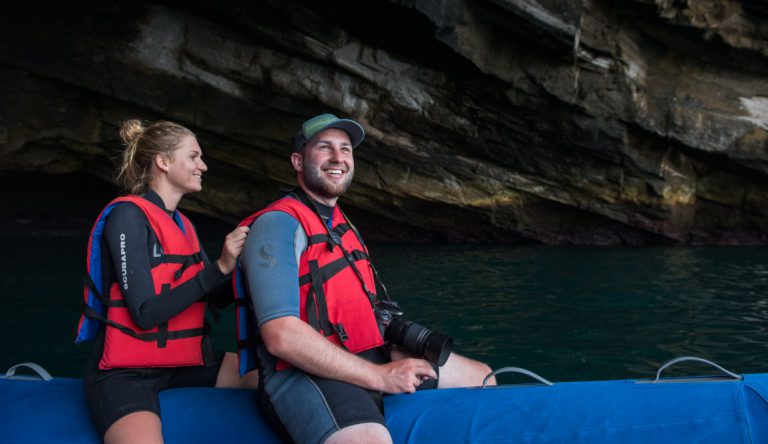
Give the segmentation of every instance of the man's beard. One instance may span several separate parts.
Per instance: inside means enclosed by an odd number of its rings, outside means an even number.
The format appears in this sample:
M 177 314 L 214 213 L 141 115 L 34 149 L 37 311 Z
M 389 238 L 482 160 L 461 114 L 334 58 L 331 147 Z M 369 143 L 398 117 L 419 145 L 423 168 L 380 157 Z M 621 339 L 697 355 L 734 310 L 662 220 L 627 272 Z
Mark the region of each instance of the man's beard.
M 305 186 L 312 192 L 325 198 L 337 198 L 343 195 L 349 187 L 352 181 L 354 174 L 354 169 L 351 168 L 346 174 L 346 178 L 344 182 L 337 184 L 330 183 L 323 175 L 322 171 L 323 167 L 317 167 L 313 166 L 308 168 L 304 168 L 302 172 Z

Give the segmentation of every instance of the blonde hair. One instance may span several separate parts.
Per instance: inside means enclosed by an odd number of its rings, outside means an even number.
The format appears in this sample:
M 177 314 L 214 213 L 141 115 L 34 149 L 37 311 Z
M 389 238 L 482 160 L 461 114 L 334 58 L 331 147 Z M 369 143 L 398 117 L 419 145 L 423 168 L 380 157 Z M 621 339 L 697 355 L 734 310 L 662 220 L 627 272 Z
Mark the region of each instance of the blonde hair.
M 173 153 L 178 147 L 181 137 L 185 135 L 196 136 L 193 132 L 181 125 L 167 121 L 159 121 L 152 123 L 135 119 L 123 121 L 120 131 L 120 136 L 125 147 L 122 163 L 117 179 L 122 182 L 125 191 L 134 194 L 141 194 L 147 191 L 153 178 L 153 167 L 155 156 L 160 154 L 172 159 Z

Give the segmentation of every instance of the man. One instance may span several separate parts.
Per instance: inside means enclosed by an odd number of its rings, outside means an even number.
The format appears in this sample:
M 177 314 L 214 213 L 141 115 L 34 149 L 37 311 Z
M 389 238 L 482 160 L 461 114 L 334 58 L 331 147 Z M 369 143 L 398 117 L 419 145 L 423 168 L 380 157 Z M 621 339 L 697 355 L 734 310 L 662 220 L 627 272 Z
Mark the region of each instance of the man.
M 354 150 L 364 139 L 364 130 L 357 122 L 325 114 L 307 120 L 294 138 L 290 160 L 297 175 L 298 189 L 245 220 L 243 224 L 251 226 L 241 263 L 257 326 L 254 349 L 261 376 L 259 398 L 261 409 L 284 438 L 300 443 L 391 442 L 381 409 L 381 394 L 410 393 L 420 389 L 479 385 L 491 369 L 486 365 L 452 353 L 441 368 L 398 348 L 385 346 L 374 311 L 382 296 L 377 290 L 375 273 L 369 261 L 362 239 L 337 206 L 337 200 L 350 186 L 354 173 Z

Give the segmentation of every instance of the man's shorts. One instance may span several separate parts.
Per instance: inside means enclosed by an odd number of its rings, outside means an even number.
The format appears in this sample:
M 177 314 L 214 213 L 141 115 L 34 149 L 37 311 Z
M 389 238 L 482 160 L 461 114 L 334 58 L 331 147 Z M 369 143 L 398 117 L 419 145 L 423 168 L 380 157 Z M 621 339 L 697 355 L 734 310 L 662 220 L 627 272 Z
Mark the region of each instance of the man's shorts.
M 294 368 L 273 372 L 266 378 L 260 378 L 259 395 L 259 403 L 263 414 L 286 442 L 305 443 L 322 443 L 332 434 L 346 427 L 364 423 L 374 423 L 386 426 L 383 411 L 383 393 L 368 390 L 352 384 L 310 375 Z M 436 388 L 437 379 L 423 382 L 417 390 Z M 370 361 L 379 361 L 366 356 Z
M 119 419 L 129 414 L 141 411 L 148 411 L 160 416 L 159 392 L 166 389 L 184 387 L 214 387 L 224 356 L 224 352 L 216 352 L 213 365 L 203 366 L 163 368 L 134 368 L 103 370 L 91 367 L 87 370 L 85 378 L 85 392 L 91 416 L 99 434 L 103 437 L 109 427 Z

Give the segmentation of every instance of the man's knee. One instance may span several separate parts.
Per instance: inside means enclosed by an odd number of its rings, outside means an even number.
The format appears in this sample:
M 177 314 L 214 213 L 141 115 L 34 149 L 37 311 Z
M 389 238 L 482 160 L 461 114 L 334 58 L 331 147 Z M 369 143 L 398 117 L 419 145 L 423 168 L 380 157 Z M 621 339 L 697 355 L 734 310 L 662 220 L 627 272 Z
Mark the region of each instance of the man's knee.
M 446 363 L 440 369 L 440 375 L 438 388 L 463 387 L 481 386 L 486 376 L 492 372 L 492 369 L 485 363 L 464 357 L 455 353 L 452 353 Z M 491 377 L 487 382 L 488 385 L 496 385 L 495 377 Z
M 392 440 L 388 430 L 383 425 L 376 423 L 363 423 L 346 427 L 330 435 L 324 444 L 335 444 L 358 443 L 365 442 L 375 444 L 391 444 Z

